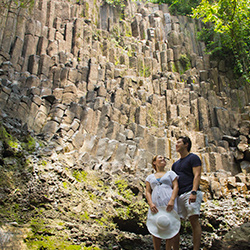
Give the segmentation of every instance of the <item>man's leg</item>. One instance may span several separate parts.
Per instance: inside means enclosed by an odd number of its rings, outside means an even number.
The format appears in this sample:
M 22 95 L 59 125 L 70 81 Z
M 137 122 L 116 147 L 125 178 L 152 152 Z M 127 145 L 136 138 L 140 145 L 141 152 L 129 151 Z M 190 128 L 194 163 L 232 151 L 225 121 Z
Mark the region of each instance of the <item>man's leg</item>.
M 200 249 L 201 237 L 201 227 L 199 221 L 199 216 L 197 215 L 193 215 L 189 217 L 189 221 L 190 221 L 192 227 L 193 237 L 193 250 L 198 250 Z
M 152 235 L 153 239 L 154 250 L 160 250 L 161 244 L 161 239 L 154 236 L 153 237 Z

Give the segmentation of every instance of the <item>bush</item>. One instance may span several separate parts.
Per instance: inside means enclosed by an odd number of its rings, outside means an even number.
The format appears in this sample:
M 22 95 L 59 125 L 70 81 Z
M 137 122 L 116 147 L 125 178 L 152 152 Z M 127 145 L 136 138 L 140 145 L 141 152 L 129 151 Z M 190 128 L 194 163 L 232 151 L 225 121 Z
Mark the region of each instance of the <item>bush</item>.
M 184 15 L 191 14 L 192 12 L 192 8 L 196 8 L 199 4 L 202 1 L 198 0 L 151 0 L 151 2 L 160 4 L 165 3 L 163 4 L 168 4 L 169 6 L 170 13 L 173 15 Z

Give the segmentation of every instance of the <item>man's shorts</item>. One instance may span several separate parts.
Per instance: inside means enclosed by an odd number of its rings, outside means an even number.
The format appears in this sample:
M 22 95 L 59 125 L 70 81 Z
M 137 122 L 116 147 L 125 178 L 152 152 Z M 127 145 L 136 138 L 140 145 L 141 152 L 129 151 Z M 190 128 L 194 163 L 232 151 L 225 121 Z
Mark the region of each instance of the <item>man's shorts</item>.
M 200 209 L 203 195 L 201 191 L 197 191 L 196 200 L 196 201 L 189 204 L 189 198 L 191 194 L 191 191 L 185 193 L 180 195 L 178 198 L 178 213 L 181 219 L 186 219 L 193 215 L 200 215 Z

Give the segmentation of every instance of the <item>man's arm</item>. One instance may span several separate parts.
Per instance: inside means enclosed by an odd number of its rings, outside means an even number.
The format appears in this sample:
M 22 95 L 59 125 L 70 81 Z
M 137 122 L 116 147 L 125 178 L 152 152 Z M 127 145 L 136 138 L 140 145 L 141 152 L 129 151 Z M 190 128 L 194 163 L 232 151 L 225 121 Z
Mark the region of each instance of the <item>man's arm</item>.
M 201 166 L 196 166 L 198 167 L 193 167 L 193 175 L 194 173 L 193 186 L 192 191 L 197 191 L 199 187 L 201 176 Z M 191 202 L 195 202 L 196 200 L 196 195 L 191 194 L 189 199 L 189 203 Z

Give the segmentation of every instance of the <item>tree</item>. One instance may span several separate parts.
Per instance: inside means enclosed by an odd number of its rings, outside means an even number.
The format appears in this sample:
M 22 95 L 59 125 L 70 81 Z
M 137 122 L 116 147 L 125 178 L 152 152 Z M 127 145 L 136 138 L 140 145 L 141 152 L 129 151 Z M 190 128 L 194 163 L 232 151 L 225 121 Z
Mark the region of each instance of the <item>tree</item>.
M 192 12 L 192 8 L 194 8 L 199 4 L 201 0 L 151 0 L 151 2 L 160 4 L 165 3 L 163 4 L 168 4 L 169 6 L 170 13 L 174 15 L 184 15 L 191 14 Z
M 245 77 L 248 82 L 250 82 L 250 58 L 249 54 L 250 48 L 250 4 L 249 0 L 213 0 L 215 1 L 202 0 L 198 7 L 193 10 L 192 18 L 201 18 L 204 23 L 212 23 L 213 31 L 220 34 L 222 47 L 223 45 L 226 50 L 230 50 L 232 52 L 235 62 L 235 72 Z

